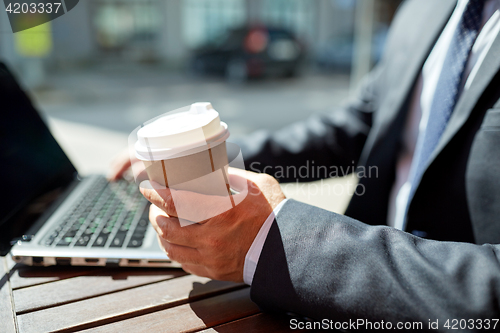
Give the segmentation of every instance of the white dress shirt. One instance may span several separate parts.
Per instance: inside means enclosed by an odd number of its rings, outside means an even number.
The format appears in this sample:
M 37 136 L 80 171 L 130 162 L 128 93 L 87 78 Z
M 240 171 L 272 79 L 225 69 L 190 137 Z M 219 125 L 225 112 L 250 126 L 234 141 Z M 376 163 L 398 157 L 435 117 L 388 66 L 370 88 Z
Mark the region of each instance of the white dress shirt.
M 411 187 L 408 181 L 408 177 L 417 141 L 425 130 L 432 101 L 441 70 L 454 33 L 457 28 L 466 6 L 468 0 L 458 0 L 457 6 L 427 59 L 424 65 L 414 90 L 408 116 L 406 121 L 403 140 L 403 147 L 396 164 L 396 177 L 389 201 L 388 224 L 399 229 L 404 229 L 404 214 Z M 487 0 L 483 9 L 482 28 L 474 44 L 468 60 L 460 93 L 469 88 L 483 60 L 500 30 L 500 0 Z M 264 223 L 246 255 L 244 267 L 244 283 L 251 285 L 262 249 L 273 221 L 287 200 L 283 200 L 275 209 Z

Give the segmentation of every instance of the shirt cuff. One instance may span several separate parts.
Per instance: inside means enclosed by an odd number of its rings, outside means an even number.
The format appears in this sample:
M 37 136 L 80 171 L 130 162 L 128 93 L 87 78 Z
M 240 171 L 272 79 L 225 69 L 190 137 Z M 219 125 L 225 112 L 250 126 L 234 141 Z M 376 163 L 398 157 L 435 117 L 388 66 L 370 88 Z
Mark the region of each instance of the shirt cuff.
M 278 214 L 282 207 L 288 199 L 285 199 L 280 202 L 269 216 L 261 227 L 246 255 L 245 260 L 243 274 L 243 279 L 246 284 L 251 285 L 252 283 L 255 272 L 264 244 L 273 221 Z

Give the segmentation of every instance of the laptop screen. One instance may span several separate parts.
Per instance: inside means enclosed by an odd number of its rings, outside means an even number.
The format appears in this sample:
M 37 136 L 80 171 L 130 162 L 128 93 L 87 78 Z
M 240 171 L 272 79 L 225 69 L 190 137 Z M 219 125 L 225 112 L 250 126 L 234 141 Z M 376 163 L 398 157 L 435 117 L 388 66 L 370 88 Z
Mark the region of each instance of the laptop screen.
M 22 236 L 59 195 L 71 182 L 76 174 L 76 170 L 51 134 L 41 117 L 32 105 L 29 99 L 16 82 L 4 64 L 0 63 L 0 177 L 2 184 L 2 191 L 0 203 L 0 254 L 4 254 L 10 250 L 10 240 Z

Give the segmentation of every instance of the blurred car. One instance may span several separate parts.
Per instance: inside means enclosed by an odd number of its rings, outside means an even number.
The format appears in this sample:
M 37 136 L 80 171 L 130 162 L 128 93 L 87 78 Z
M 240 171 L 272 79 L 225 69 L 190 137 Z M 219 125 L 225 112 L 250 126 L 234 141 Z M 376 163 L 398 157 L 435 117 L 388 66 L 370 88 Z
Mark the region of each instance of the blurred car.
M 210 74 L 221 74 L 231 81 L 244 81 L 252 77 L 275 76 L 295 76 L 305 55 L 304 47 L 295 37 L 292 33 L 282 28 L 258 27 L 249 27 L 230 30 L 223 36 L 214 42 L 195 50 L 191 65 L 195 73 Z

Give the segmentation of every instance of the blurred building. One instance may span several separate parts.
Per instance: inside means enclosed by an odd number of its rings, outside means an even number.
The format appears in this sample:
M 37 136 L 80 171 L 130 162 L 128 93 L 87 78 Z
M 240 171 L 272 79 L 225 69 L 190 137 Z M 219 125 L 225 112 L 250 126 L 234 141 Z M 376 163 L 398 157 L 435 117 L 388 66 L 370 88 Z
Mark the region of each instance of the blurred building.
M 361 0 L 153 0 L 81 0 L 75 9 L 45 26 L 45 32 L 51 50 L 45 54 L 32 54 L 20 51 L 16 34 L 12 34 L 4 10 L 0 15 L 0 58 L 5 60 L 25 77 L 33 76 L 30 85 L 36 85 L 42 76 L 44 70 L 91 64 L 98 62 L 120 63 L 135 62 L 159 63 L 172 68 L 182 68 L 188 60 L 192 50 L 216 39 L 228 29 L 245 25 L 260 24 L 286 28 L 293 32 L 307 47 L 310 62 L 328 68 L 349 68 L 352 57 L 356 7 Z M 371 28 L 373 45 L 372 58 L 376 61 L 384 41 L 386 31 L 400 0 L 374 0 L 373 13 L 374 23 Z

